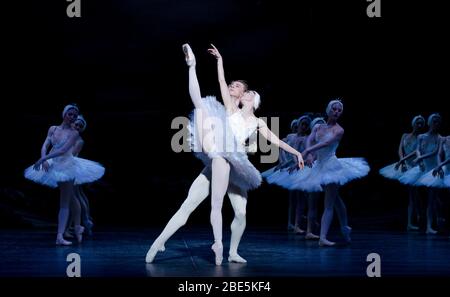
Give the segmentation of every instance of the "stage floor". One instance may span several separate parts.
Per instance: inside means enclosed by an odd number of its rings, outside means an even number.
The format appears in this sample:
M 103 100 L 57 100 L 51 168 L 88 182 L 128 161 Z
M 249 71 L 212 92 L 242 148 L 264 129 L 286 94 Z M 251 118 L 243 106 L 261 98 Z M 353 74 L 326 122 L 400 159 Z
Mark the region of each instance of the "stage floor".
M 378 253 L 381 258 L 381 276 L 450 276 L 450 240 L 447 235 L 426 235 L 422 233 L 390 232 L 355 230 L 352 234 L 352 243 L 348 245 L 341 244 L 335 247 L 319 247 L 316 241 L 305 241 L 303 236 L 291 234 L 281 230 L 250 229 L 245 233 L 239 249 L 240 255 L 248 260 L 247 264 L 228 263 L 229 230 L 224 231 L 224 264 L 219 267 L 215 266 L 213 254 L 210 248 L 212 241 L 211 229 L 205 228 L 193 228 L 185 227 L 166 243 L 166 252 L 158 253 L 153 264 L 146 264 L 144 260 L 147 250 L 160 229 L 132 230 L 106 230 L 98 231 L 81 245 L 66 247 L 55 247 L 54 242 L 55 232 L 38 230 L 32 231 L 0 230 L 0 277 L 66 277 L 66 269 L 69 264 L 66 260 L 68 253 L 78 253 L 81 258 L 81 277 L 282 277 L 366 277 L 366 269 L 370 263 L 365 260 L 370 253 Z M 333 230 L 329 239 L 340 239 L 337 230 Z

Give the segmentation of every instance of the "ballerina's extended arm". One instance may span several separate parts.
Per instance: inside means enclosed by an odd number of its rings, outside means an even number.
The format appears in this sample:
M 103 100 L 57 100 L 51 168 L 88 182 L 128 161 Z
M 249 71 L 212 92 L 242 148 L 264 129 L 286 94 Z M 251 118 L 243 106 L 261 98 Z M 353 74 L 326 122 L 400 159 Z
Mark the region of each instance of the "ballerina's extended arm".
M 218 79 L 220 87 L 222 99 L 224 103 L 224 105 L 226 109 L 229 113 L 233 113 L 237 110 L 237 106 L 236 105 L 233 101 L 230 95 L 227 83 L 225 79 L 223 64 L 223 60 L 221 55 L 216 47 L 212 44 L 211 43 L 212 48 L 207 51 L 214 56 L 217 60 L 217 67 Z
M 267 125 L 263 120 L 259 119 L 258 120 L 258 129 L 262 136 L 280 148 L 296 156 L 298 160 L 298 167 L 301 169 L 305 168 L 304 167 L 304 163 L 303 159 L 302 154 L 283 141 L 278 138 L 267 126 Z

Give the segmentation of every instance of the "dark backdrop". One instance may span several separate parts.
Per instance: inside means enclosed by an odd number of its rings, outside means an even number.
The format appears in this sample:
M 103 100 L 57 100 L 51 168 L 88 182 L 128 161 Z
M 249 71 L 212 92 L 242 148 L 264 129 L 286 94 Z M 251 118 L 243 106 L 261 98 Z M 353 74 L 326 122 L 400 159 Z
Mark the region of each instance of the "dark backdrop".
M 224 58 L 227 79 L 244 79 L 261 94 L 262 102 L 258 116 L 280 116 L 281 136 L 288 134 L 290 121 L 304 112 L 323 112 L 330 98 L 342 97 L 345 107 L 341 123 L 346 132 L 338 152 L 339 156 L 361 156 L 367 158 L 373 170 L 368 177 L 345 186 L 342 190 L 351 217 L 363 224 L 365 218 L 379 218 L 392 228 L 404 223 L 406 210 L 406 188 L 377 176 L 377 169 L 396 160 L 398 143 L 402 133 L 409 131 L 411 118 L 419 113 L 425 116 L 438 110 L 443 116 L 442 134 L 448 135 L 450 115 L 444 104 L 448 99 L 448 48 L 444 28 L 449 28 L 443 9 L 424 2 L 419 5 L 409 1 L 395 6 L 389 1 L 382 1 L 382 19 L 370 19 L 365 15 L 367 1 L 243 1 L 107 0 L 82 1 L 82 18 L 70 19 L 65 16 L 66 1 L 35 1 L 7 4 L 3 46 L 6 51 L 4 65 L 1 127 L 2 139 L 1 201 L 3 216 L 26 214 L 53 221 L 56 217 L 58 192 L 26 181 L 22 176 L 23 169 L 37 160 L 48 126 L 60 123 L 61 110 L 67 103 L 77 102 L 88 122 L 83 157 L 101 162 L 106 168 L 105 178 L 87 188 L 95 221 L 100 226 L 163 226 L 185 198 L 190 184 L 202 168 L 201 162 L 188 153 L 173 153 L 169 142 L 175 131 L 169 126 L 175 116 L 187 116 L 192 108 L 187 89 L 187 69 L 181 49 L 182 43 L 189 42 L 197 56 L 197 70 L 203 94 L 219 94 L 214 58 L 205 52 L 211 42 L 219 48 Z M 287 209 L 287 191 L 266 184 L 250 194 L 248 209 L 248 226 L 284 226 Z M 191 224 L 208 225 L 208 200 L 192 218 Z M 259 163 L 257 157 L 253 157 L 256 167 L 262 171 L 272 165 Z M 224 207 L 225 219 L 229 220 L 231 206 L 226 202 Z M 13 227 L 7 220 L 2 227 Z

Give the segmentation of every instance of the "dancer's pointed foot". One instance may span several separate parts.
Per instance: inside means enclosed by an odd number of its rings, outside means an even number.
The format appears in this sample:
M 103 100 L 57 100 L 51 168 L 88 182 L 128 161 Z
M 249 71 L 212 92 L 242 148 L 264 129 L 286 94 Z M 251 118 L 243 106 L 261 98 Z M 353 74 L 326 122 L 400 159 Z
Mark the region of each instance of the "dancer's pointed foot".
M 219 266 L 222 264 L 223 258 L 223 245 L 221 241 L 216 241 L 211 247 L 215 254 L 215 263 L 218 267 Z
M 426 233 L 427 234 L 433 234 L 433 235 L 438 233 L 438 232 L 430 227 L 431 228 L 427 228 Z
M 190 48 L 189 44 L 183 44 L 182 47 L 183 51 L 185 55 L 185 59 L 188 66 L 195 66 L 196 64 L 195 56 L 194 55 L 191 48 Z
M 304 234 L 305 232 L 305 230 L 303 230 L 297 226 L 295 226 L 293 230 L 294 233 L 297 234 Z
M 341 228 L 341 231 L 345 241 L 348 243 L 351 242 L 351 237 L 350 237 L 352 229 L 352 228 L 348 226 L 345 226 Z
M 84 231 L 84 227 L 80 225 L 76 225 L 78 226 L 75 226 L 75 235 L 78 243 L 82 243 L 82 235 Z
M 146 255 L 145 263 L 152 263 L 158 251 L 159 252 L 164 252 L 165 250 L 165 246 L 163 245 L 158 245 L 155 241 L 150 248 Z
M 305 239 L 308 240 L 318 240 L 320 237 L 319 236 L 314 234 L 310 232 L 309 232 L 305 235 Z
M 408 224 L 407 229 L 407 231 L 414 231 L 419 230 L 419 227 L 417 226 L 411 225 L 413 224 Z
M 56 243 L 57 246 L 67 246 L 72 245 L 72 242 L 65 240 L 62 236 L 61 234 L 61 236 L 57 236 Z
M 239 255 L 237 253 L 235 254 L 230 254 L 228 258 L 228 262 L 241 263 L 247 263 L 247 261 Z
M 335 242 L 332 242 L 326 239 L 320 239 L 319 242 L 319 246 L 323 247 L 324 246 L 334 246 L 335 244 Z

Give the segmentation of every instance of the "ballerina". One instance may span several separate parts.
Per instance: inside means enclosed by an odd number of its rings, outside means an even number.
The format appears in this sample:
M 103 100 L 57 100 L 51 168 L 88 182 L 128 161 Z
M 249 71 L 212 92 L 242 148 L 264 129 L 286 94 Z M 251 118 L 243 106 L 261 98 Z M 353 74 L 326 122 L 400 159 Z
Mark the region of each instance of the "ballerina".
M 90 211 L 89 202 L 83 190 L 82 185 L 74 185 L 74 194 L 76 199 L 73 199 L 70 208 L 70 216 L 66 231 L 64 234 L 64 237 L 71 237 L 73 236 L 69 233 L 69 229 L 72 224 L 76 225 L 80 225 L 80 222 L 75 222 L 73 218 L 81 217 L 81 223 L 88 235 L 92 235 L 92 230 L 93 224 L 92 219 L 90 215 Z M 78 115 L 76 121 L 72 124 L 73 128 L 79 132 L 79 134 L 83 133 L 86 129 L 87 123 L 85 119 L 82 115 Z M 84 145 L 84 141 L 80 134 L 72 150 L 72 155 L 77 157 L 81 151 Z
M 299 161 L 299 167 L 303 167 L 303 160 L 300 153 L 285 143 L 279 140 L 267 127 L 264 121 L 255 117 L 253 112 L 259 105 L 261 99 L 255 91 L 247 91 L 240 100 L 243 106 L 240 110 L 229 95 L 227 86 L 224 77 L 222 59 L 214 45 L 210 51 L 218 60 L 219 81 L 225 107 L 211 96 L 202 99 L 195 69 L 196 64 L 194 55 L 189 45 L 185 44 L 183 48 L 189 68 L 189 92 L 195 108 L 191 121 L 191 143 L 197 156 L 211 172 L 211 210 L 210 219 L 214 236 L 214 243 L 211 247 L 215 254 L 215 265 L 221 265 L 223 259 L 222 228 L 222 217 L 221 210 L 225 193 L 230 184 L 246 196 L 246 192 L 259 186 L 261 182 L 261 177 L 259 173 L 249 161 L 246 154 L 245 145 L 246 140 L 257 130 L 273 143 L 296 155 Z M 159 249 L 157 245 L 154 249 L 150 248 L 145 261 L 150 263 Z
M 399 146 L 398 152 L 400 160 L 397 162 L 380 169 L 379 173 L 386 178 L 396 180 L 398 181 L 401 176 L 408 170 L 414 167 L 413 161 L 416 157 L 417 143 L 418 136 L 425 125 L 425 117 L 418 115 L 413 118 L 411 125 L 412 124 L 413 131 L 410 133 L 406 133 L 402 135 Z M 420 228 L 412 224 L 415 211 L 419 217 L 418 202 L 419 195 L 417 187 L 408 185 L 409 202 L 408 205 L 407 230 L 417 230 Z
M 302 153 L 307 161 L 316 158 L 311 167 L 307 167 L 302 171 L 298 171 L 293 174 L 287 174 L 283 182 L 279 182 L 280 185 L 289 189 L 299 189 L 308 192 L 325 192 L 325 196 L 324 211 L 322 217 L 319 244 L 321 246 L 332 246 L 336 243 L 328 240 L 327 236 L 333 217 L 333 209 L 336 208 L 341 227 L 341 231 L 346 241 L 350 242 L 350 237 L 351 229 L 348 225 L 347 213 L 345 205 L 338 192 L 340 186 L 345 184 L 354 179 L 360 178 L 367 175 L 370 169 L 366 162 L 361 158 L 337 158 L 335 152 L 344 133 L 344 130 L 337 122 L 343 111 L 343 103 L 339 100 L 331 100 L 326 109 L 328 117 L 327 124 L 316 125 L 308 138 L 306 149 Z M 308 156 L 314 152 L 313 158 Z M 311 146 L 313 140 L 317 143 Z
M 450 136 L 445 136 L 447 137 L 442 137 L 440 144 L 438 156 L 439 162 L 436 167 L 431 170 L 422 177 L 419 181 L 422 185 L 429 187 L 444 188 L 450 188 L 450 167 L 447 165 L 450 164 Z
M 441 141 L 441 137 L 438 132 L 441 124 L 441 116 L 436 113 L 429 115 L 427 122 L 429 128 L 428 132 L 419 135 L 417 139 L 416 158 L 411 162 L 416 165 L 416 166 L 406 171 L 403 175 L 399 177 L 399 181 L 404 184 L 414 186 L 424 186 L 420 183 L 420 179 L 429 171 L 433 169 L 437 166 L 437 156 L 439 149 L 439 145 Z M 429 186 L 428 191 L 427 212 L 426 234 L 435 234 L 438 232 L 432 228 L 434 217 L 436 213 L 435 209 L 437 200 L 437 192 L 435 188 Z
M 56 240 L 56 245 L 71 245 L 72 242 L 65 240 L 63 236 L 67 223 L 69 215 L 69 207 L 75 198 L 74 191 L 74 185 L 92 182 L 102 177 L 104 173 L 104 167 L 97 163 L 89 160 L 79 158 L 72 155 L 72 150 L 79 136 L 79 132 L 72 128 L 72 124 L 77 118 L 80 109 L 75 105 L 72 104 L 65 107 L 62 114 L 63 122 L 58 126 L 51 126 L 41 149 L 41 158 L 34 165 L 27 168 L 24 173 L 25 177 L 37 183 L 54 188 L 59 187 L 60 191 L 60 208 L 58 218 L 58 228 Z M 75 225 L 75 233 L 78 241 L 81 242 L 84 228 L 79 223 Z M 74 217 L 75 222 L 80 222 L 80 217 Z M 51 145 L 51 150 L 47 155 L 47 152 Z

